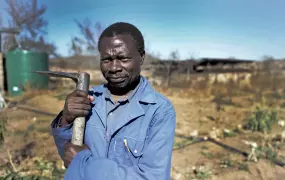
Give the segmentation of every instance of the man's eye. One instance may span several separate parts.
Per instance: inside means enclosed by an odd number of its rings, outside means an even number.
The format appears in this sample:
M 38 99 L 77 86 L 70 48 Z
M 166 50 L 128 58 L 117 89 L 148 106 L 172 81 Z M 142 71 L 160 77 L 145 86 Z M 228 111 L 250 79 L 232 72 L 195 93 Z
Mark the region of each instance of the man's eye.
M 106 63 L 110 61 L 109 59 L 101 59 L 101 62 Z
M 130 58 L 121 58 L 122 63 L 123 62 L 127 62 L 130 61 Z

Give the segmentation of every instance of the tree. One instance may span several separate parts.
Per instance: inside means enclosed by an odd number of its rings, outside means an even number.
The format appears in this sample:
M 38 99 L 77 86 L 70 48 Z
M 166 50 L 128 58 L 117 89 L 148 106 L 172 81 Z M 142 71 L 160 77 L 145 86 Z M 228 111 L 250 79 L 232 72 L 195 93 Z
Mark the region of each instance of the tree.
M 176 61 L 179 60 L 179 54 L 178 50 L 174 50 L 176 51 L 172 51 L 169 56 L 170 61 L 168 61 L 170 62 L 165 64 L 166 66 L 166 74 L 167 72 L 166 77 L 167 77 L 166 82 L 166 86 L 168 87 L 170 85 L 171 81 L 171 77 L 174 71 L 177 70 L 175 66 L 175 63 L 172 61 Z
M 186 81 L 189 82 L 190 80 L 190 76 L 192 68 L 193 68 L 191 63 L 193 63 L 190 61 L 195 61 L 195 59 L 192 55 L 188 61 L 186 69 L 187 69 Z
M 144 65 L 148 65 L 155 61 L 157 61 L 161 60 L 159 56 L 159 55 L 152 53 L 147 53 L 145 54 Z
M 81 42 L 81 40 L 76 37 L 73 37 L 71 40 L 71 46 L 69 52 L 71 56 L 78 56 L 83 54 L 83 50 L 82 49 L 81 44 L 83 44 L 83 42 Z
M 90 18 L 86 18 L 81 22 L 75 19 L 75 22 L 80 31 L 80 32 L 79 36 L 72 37 L 71 42 L 70 48 L 69 52 L 71 56 L 82 55 L 96 55 L 98 54 L 98 50 L 97 46 L 99 37 L 102 32 L 102 25 L 98 22 L 94 24 L 88 19 Z
M 56 46 L 52 43 L 46 41 L 45 36 L 47 33 L 46 28 L 47 30 L 48 23 L 43 17 L 43 15 L 46 11 L 47 7 L 43 5 L 39 6 L 37 0 L 4 0 L 7 4 L 8 8 L 6 9 L 9 17 L 8 23 L 8 27 L 16 27 L 21 29 L 20 34 L 16 36 L 8 34 L 4 36 L 4 52 L 12 48 L 19 46 L 24 49 L 40 51 L 46 52 L 50 54 L 58 56 L 56 52 Z
M 176 51 L 172 51 L 169 56 L 169 59 L 172 60 L 179 60 L 180 56 L 178 50 L 174 50 Z
M 276 68 L 274 62 L 274 58 L 275 57 L 266 55 L 264 56 L 263 57 L 263 71 L 269 75 L 271 77 L 272 75 L 273 70 L 274 72 L 274 68 Z

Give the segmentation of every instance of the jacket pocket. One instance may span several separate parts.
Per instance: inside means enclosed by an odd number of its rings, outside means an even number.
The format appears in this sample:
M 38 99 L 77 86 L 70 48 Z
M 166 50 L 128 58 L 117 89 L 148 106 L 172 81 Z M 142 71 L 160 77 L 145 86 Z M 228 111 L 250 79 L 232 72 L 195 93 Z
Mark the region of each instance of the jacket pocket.
M 132 137 L 126 136 L 125 136 L 124 140 L 124 144 L 129 154 L 133 156 L 133 158 L 138 158 L 142 156 L 144 152 L 144 148 L 145 140 L 140 140 Z
M 119 137 L 115 137 L 113 141 L 112 140 L 110 145 L 109 152 L 109 157 L 115 161 L 119 164 L 122 164 L 128 166 L 133 166 L 137 165 L 141 156 L 143 155 L 144 151 L 143 152 L 144 141 L 134 138 L 126 136 L 123 136 Z

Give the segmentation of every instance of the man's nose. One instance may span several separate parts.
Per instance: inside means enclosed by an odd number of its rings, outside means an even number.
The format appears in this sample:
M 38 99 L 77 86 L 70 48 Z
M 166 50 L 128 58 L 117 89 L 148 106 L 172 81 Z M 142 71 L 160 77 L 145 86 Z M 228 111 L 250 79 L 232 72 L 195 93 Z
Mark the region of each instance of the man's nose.
M 119 60 L 112 60 L 110 66 L 110 71 L 113 72 L 121 71 L 122 69 L 122 68 L 121 64 Z

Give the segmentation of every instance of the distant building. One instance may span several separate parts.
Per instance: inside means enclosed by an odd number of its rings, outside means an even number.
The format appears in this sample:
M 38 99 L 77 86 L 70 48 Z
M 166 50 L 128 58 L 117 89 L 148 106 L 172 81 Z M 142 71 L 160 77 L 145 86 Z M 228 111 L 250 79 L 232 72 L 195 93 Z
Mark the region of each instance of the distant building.
M 175 71 L 179 73 L 213 73 L 234 72 L 246 72 L 250 71 L 254 68 L 253 63 L 257 61 L 249 60 L 230 59 L 208 58 L 203 58 L 199 60 L 191 60 L 193 59 L 188 60 L 178 61 L 168 60 L 164 60 L 151 62 L 151 63 L 144 67 L 145 70 L 150 70 L 155 71 L 155 74 L 158 74 L 165 73 L 170 70 L 171 71 Z M 158 72 L 161 71 L 160 73 Z
M 253 63 L 257 61 L 250 60 L 234 59 L 230 59 L 212 58 L 203 58 L 193 66 L 193 70 L 198 73 L 204 72 L 205 73 L 220 73 L 239 72 L 249 72 L 253 70 L 254 68 Z

